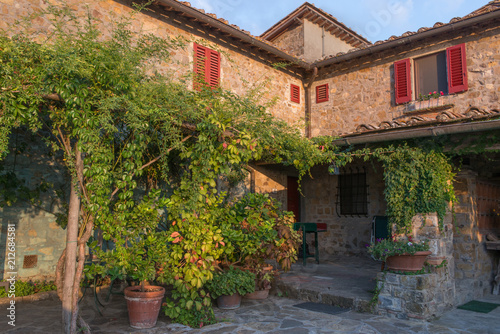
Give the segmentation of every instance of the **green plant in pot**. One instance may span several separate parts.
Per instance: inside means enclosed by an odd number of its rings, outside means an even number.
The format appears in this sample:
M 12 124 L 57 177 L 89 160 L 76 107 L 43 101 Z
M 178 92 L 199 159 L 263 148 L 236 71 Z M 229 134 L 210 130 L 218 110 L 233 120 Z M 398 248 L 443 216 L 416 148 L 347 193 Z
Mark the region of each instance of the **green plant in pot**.
M 421 270 L 428 255 L 431 254 L 429 245 L 427 241 L 419 242 L 414 241 L 409 237 L 401 237 L 403 238 L 383 239 L 379 239 L 369 245 L 368 249 L 368 253 L 372 255 L 374 259 L 384 261 L 387 269 L 397 271 L 402 271 L 415 272 Z
M 271 266 L 258 266 L 249 270 L 254 273 L 256 278 L 255 283 L 255 291 L 251 293 L 247 293 L 244 297 L 248 299 L 266 299 L 272 286 L 272 283 L 278 275 L 278 272 Z
M 103 230 L 103 234 L 114 242 L 114 249 L 105 251 L 99 248 L 96 241 L 91 242 L 90 246 L 98 257 L 101 262 L 87 272 L 105 273 L 116 278 L 125 279 L 138 283 L 137 285 L 129 286 L 124 289 L 124 293 L 129 313 L 130 326 L 134 328 L 150 328 L 155 326 L 165 293 L 165 289 L 161 286 L 151 285 L 147 282 L 153 282 L 157 277 L 158 272 L 162 270 L 163 264 L 169 254 L 168 237 L 165 232 L 157 229 L 160 214 L 155 205 L 162 202 L 159 190 L 151 190 L 130 212 L 129 220 L 118 222 L 109 230 Z M 114 214 L 119 215 L 119 210 Z
M 218 307 L 222 309 L 234 309 L 239 307 L 241 302 L 241 296 L 254 291 L 256 278 L 254 273 L 231 266 L 229 268 L 215 273 L 212 280 L 206 283 L 206 287 L 211 294 L 213 298 L 217 298 Z

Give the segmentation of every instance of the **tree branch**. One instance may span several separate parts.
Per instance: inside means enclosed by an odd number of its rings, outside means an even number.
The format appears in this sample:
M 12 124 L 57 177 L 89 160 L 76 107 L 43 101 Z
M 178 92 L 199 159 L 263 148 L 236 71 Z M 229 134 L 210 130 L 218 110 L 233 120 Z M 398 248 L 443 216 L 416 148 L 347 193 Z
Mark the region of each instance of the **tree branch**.
M 156 157 L 150 161 L 139 168 L 139 170 L 141 170 L 147 167 L 156 162 L 174 149 L 174 147 L 172 147 L 167 150 L 167 151 Z M 119 188 L 117 186 L 110 196 L 110 201 L 114 196 L 119 190 Z M 181 140 L 181 144 L 182 143 L 186 141 L 192 137 L 192 135 L 189 135 L 187 136 Z

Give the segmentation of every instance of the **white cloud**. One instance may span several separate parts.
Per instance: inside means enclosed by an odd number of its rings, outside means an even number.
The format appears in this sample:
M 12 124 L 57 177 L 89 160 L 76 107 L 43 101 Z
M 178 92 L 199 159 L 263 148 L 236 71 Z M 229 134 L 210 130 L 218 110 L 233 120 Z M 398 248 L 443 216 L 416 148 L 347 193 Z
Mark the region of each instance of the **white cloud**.
M 380 0 L 376 1 L 372 0 L 363 0 L 363 10 L 367 15 L 364 19 L 363 26 L 360 33 L 370 39 L 385 39 L 389 29 L 393 31 L 396 30 L 403 30 L 407 27 L 409 22 L 414 14 L 414 4 L 413 0 Z

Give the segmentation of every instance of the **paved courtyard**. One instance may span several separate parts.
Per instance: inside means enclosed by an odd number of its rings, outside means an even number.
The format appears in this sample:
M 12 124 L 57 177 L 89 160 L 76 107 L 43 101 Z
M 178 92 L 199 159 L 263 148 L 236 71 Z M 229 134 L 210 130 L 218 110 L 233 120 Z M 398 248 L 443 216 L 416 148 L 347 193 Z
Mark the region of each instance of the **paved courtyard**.
M 463 334 L 470 333 L 495 334 L 500 333 L 500 307 L 487 314 L 455 309 L 448 312 L 440 318 L 430 322 L 424 322 L 390 319 L 368 313 L 359 313 L 351 309 L 335 315 L 301 309 L 293 306 L 304 302 L 294 299 L 274 296 L 262 301 L 244 300 L 239 310 L 223 311 L 216 308 L 216 315 L 222 322 L 199 329 L 192 329 L 188 327 L 171 323 L 166 316 L 160 315 L 156 328 L 145 330 L 135 330 L 129 327 L 125 301 L 123 296 L 114 295 L 102 310 L 102 317 L 97 311 L 92 297 L 89 293 L 81 303 L 81 312 L 90 325 L 93 333 L 142 333 L 146 334 L 161 333 L 267 333 L 355 333 L 364 334 L 395 333 Z M 16 304 L 16 327 L 7 325 L 6 305 L 1 305 L 0 332 L 13 333 L 60 333 L 61 304 L 53 294 L 50 299 L 34 302 L 25 302 Z M 489 296 L 481 300 L 500 303 L 500 296 Z

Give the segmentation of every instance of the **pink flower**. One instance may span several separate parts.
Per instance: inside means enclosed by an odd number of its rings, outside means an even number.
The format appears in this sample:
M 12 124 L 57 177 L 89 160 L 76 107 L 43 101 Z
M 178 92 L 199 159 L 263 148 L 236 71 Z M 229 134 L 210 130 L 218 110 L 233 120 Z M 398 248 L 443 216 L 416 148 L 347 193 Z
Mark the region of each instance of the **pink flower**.
M 434 90 L 433 94 L 437 94 L 436 90 L 435 92 Z
M 443 96 L 445 94 L 441 91 L 440 90 L 440 95 Z

